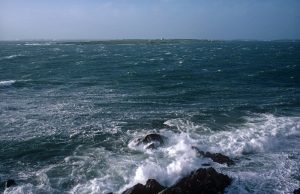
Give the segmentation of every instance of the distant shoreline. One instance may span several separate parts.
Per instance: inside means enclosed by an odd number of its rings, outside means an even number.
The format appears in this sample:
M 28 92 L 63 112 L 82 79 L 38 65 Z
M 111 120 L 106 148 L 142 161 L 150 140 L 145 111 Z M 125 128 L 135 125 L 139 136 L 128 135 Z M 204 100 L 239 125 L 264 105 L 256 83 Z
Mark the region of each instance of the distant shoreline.
M 163 38 L 159 39 L 56 39 L 37 39 L 11 40 L 0 40 L 0 42 L 57 42 L 61 43 L 65 42 L 70 43 L 83 43 L 87 44 L 92 43 L 112 43 L 116 44 L 120 43 L 124 44 L 125 43 L 170 43 L 174 42 L 178 43 L 199 42 L 300 42 L 300 39 L 287 39 L 267 40 L 243 39 L 221 40 L 223 39 L 166 39 Z

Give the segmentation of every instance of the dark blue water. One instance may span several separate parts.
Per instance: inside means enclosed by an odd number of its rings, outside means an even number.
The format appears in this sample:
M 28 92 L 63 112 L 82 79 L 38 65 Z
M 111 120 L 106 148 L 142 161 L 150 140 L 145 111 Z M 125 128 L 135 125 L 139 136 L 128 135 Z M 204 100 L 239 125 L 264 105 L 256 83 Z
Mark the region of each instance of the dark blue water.
M 230 193 L 289 193 L 300 185 L 300 42 L 219 41 L 175 40 L 165 41 L 132 40 L 128 41 L 68 42 L 0 42 L 0 182 L 13 177 L 19 186 L 7 189 L 4 193 L 94 193 L 117 192 L 138 182 L 143 183 L 149 178 L 155 178 L 165 185 L 171 185 L 181 177 L 198 168 L 209 159 L 197 158 L 190 146 L 196 146 L 203 150 L 224 153 L 236 159 L 237 163 L 234 167 L 212 164 L 218 171 L 233 177 L 233 183 L 225 192 Z M 134 140 L 150 132 L 158 132 L 168 137 L 168 143 L 157 150 L 150 150 L 133 145 Z

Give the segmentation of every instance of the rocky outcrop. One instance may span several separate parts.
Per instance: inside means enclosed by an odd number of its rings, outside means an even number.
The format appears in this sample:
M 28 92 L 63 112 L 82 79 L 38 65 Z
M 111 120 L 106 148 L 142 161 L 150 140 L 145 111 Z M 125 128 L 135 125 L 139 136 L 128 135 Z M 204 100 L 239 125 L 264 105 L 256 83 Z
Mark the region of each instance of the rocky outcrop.
M 159 193 L 160 194 L 212 194 L 223 193 L 226 187 L 230 185 L 231 183 L 231 178 L 230 178 L 226 175 L 217 172 L 215 169 L 211 168 L 201 168 L 193 172 L 188 176 L 182 179 L 177 183 L 169 188 L 166 189 Z
M 146 184 L 147 185 L 138 184 L 126 190 L 121 194 L 212 194 L 223 193 L 226 187 L 231 184 L 231 179 L 226 175 L 219 173 L 213 168 L 201 168 L 191 173 L 189 176 L 183 178 L 171 187 L 167 188 L 160 185 L 157 181 L 153 179 L 149 179 Z
M 196 147 L 192 147 L 192 149 L 194 149 L 197 153 L 199 156 L 206 157 L 211 159 L 215 162 L 222 164 L 227 164 L 228 166 L 233 165 L 234 165 L 234 161 L 227 156 L 220 153 L 215 153 L 205 152 L 200 150 Z
M 165 187 L 161 186 L 157 181 L 153 179 L 149 179 L 146 183 L 145 185 L 140 184 L 140 183 L 135 185 L 132 187 L 128 189 L 121 193 L 124 194 L 156 194 L 165 189 Z
M 150 149 L 155 149 L 160 146 L 164 144 L 165 142 L 166 137 L 163 136 L 159 134 L 154 133 L 150 133 L 152 134 L 149 134 L 142 138 L 137 139 L 137 145 L 142 145 L 140 144 L 149 145 L 145 148 Z

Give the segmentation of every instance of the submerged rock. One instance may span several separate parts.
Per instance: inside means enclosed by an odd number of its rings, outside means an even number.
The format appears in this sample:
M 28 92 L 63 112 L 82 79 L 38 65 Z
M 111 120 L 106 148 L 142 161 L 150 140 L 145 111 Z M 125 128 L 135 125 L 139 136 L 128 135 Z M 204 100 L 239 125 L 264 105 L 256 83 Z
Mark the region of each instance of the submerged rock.
M 149 134 L 142 138 L 137 139 L 137 145 L 144 144 L 146 145 L 149 144 L 146 148 L 149 149 L 155 149 L 160 146 L 164 144 L 165 142 L 166 137 L 163 136 L 159 134 L 153 133 L 151 134 Z
M 232 180 L 226 175 L 219 173 L 214 169 L 210 167 L 211 168 L 201 168 L 196 171 L 193 172 L 188 176 L 180 180 L 179 182 L 172 186 L 158 193 L 161 194 L 212 194 L 223 193 L 226 187 L 230 185 Z
M 233 165 L 234 165 L 234 161 L 227 156 L 220 153 L 215 153 L 205 152 L 200 150 L 196 147 L 193 146 L 192 149 L 196 150 L 197 154 L 204 157 L 210 158 L 215 162 L 222 164 L 227 164 L 228 166 Z
M 300 188 L 299 188 L 295 190 L 294 189 L 293 194 L 300 194 Z
M 143 185 L 139 183 L 128 189 L 121 193 L 124 194 L 156 194 L 166 188 L 162 186 L 154 179 L 150 179 L 145 183 L 147 184 Z
M 4 189 L 11 187 L 16 185 L 16 184 L 15 180 L 11 179 L 8 179 L 8 180 L 4 182 Z

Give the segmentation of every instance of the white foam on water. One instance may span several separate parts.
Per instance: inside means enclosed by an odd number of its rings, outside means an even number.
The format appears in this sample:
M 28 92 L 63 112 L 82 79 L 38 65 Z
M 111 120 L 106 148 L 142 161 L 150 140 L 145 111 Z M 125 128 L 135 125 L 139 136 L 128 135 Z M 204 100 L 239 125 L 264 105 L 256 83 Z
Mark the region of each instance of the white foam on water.
M 130 181 L 130 174 L 132 170 L 136 165 L 136 161 L 141 161 L 145 158 L 138 157 L 142 155 L 134 157 L 132 156 L 116 154 L 102 148 L 92 149 L 87 150 L 79 147 L 73 156 L 68 157 L 65 159 L 65 163 L 72 167 L 72 171 L 70 174 L 70 178 L 78 182 L 69 192 L 73 194 L 92 193 L 106 193 L 118 190 L 121 186 Z M 97 174 L 96 178 L 89 179 L 88 176 L 91 172 L 93 175 Z
M 22 185 L 8 188 L 4 191 L 4 194 L 26 194 L 24 193 L 28 194 L 32 194 L 36 193 L 36 191 L 33 185 L 29 183 L 29 184 Z
M 191 135 L 195 132 L 197 131 L 200 132 L 212 132 L 210 128 L 206 127 L 207 126 L 197 124 L 197 125 L 190 121 L 185 119 L 179 118 L 175 118 L 177 119 L 171 119 L 164 122 L 164 125 L 166 125 L 170 127 L 176 127 L 176 129 L 182 132 L 184 132 Z
M 299 175 L 299 162 L 297 165 L 297 161 L 292 160 L 288 154 L 261 154 L 252 156 L 250 160 L 243 160 L 239 163 L 237 165 L 236 169 L 228 169 L 227 174 L 233 178 L 233 182 L 229 188 L 227 189 L 227 193 L 233 194 L 238 193 L 258 193 L 256 194 L 265 193 L 279 193 L 277 194 L 286 193 L 292 193 L 292 191 L 299 187 L 299 181 L 294 176 L 298 173 Z
M 21 56 L 25 56 L 21 54 L 12 54 L 14 55 L 5 56 L 0 58 L 1 59 L 13 59 Z
M 203 127 L 183 118 L 169 120 L 164 123 L 171 128 L 158 131 L 138 130 L 134 133 L 125 133 L 124 139 L 118 140 L 128 142 L 128 147 L 121 148 L 118 153 L 106 149 L 80 146 L 69 156 L 65 158 L 63 165 L 71 170 L 65 179 L 74 181 L 74 185 L 68 192 L 73 194 L 102 193 L 120 193 L 126 189 L 138 183 L 145 184 L 148 179 L 153 178 L 166 187 L 171 185 L 194 170 L 201 168 L 203 163 L 208 163 L 218 171 L 233 178 L 233 183 L 226 189 L 226 193 L 291 193 L 299 184 L 299 180 L 294 178 L 299 175 L 299 160 L 300 146 L 288 143 L 295 136 L 299 138 L 299 117 L 278 117 L 268 114 L 260 114 L 248 118 L 246 123 L 237 127 L 232 127 L 227 131 L 207 132 Z M 34 186 L 27 184 L 7 189 L 5 193 L 34 193 L 42 191 L 52 192 L 46 172 L 40 170 L 38 185 Z M 143 146 L 136 146 L 134 140 L 151 132 L 158 132 L 169 139 L 159 149 L 148 150 Z M 201 150 L 228 154 L 237 161 L 235 165 L 228 167 L 224 165 L 214 163 L 211 159 L 197 156 L 192 146 L 196 146 Z M 295 150 L 291 153 L 287 151 Z
M 46 42 L 44 43 L 26 43 L 23 45 L 28 46 L 48 46 L 54 44 L 51 42 Z
M 160 133 L 169 138 L 165 146 L 156 150 L 147 150 L 143 147 L 139 146 L 137 150 L 144 148 L 148 156 L 146 160 L 139 162 L 138 166 L 133 173 L 134 175 L 130 182 L 119 190 L 120 192 L 138 183 L 145 184 L 148 179 L 151 178 L 155 179 L 159 182 L 165 186 L 169 186 L 173 184 L 181 178 L 187 175 L 192 171 L 201 167 L 203 163 L 209 162 L 209 159 L 201 158 L 197 156 L 195 151 L 192 147 L 198 142 L 189 136 L 189 133 L 181 132 L 176 132 L 165 130 Z M 134 144 L 130 142 L 128 147 L 132 148 Z
M 18 186 L 18 181 L 16 186 L 8 188 L 4 191 L 4 194 L 22 194 L 26 193 L 30 194 L 41 193 L 55 193 L 55 191 L 51 186 L 50 181 L 47 174 L 48 171 L 55 167 L 55 165 L 50 165 L 50 166 L 44 169 L 38 171 L 34 173 L 29 173 L 28 177 L 33 176 L 34 176 L 36 181 L 37 181 L 37 185 L 34 185 L 30 183 L 19 185 Z
M 182 119 L 174 119 L 166 121 L 165 124 L 171 127 L 176 127 L 179 132 L 168 130 L 162 130 L 161 134 L 169 138 L 168 142 L 163 147 L 156 150 L 147 151 L 144 146 L 140 146 L 134 147 L 133 140 L 129 144 L 129 148 L 142 151 L 149 156 L 143 161 L 138 161 L 138 165 L 134 171 L 131 181 L 119 190 L 119 192 L 138 183 L 144 184 L 149 178 L 153 178 L 165 186 L 169 186 L 175 183 L 180 178 L 201 167 L 202 163 L 209 163 L 220 172 L 227 174 L 234 179 L 232 186 L 228 189 L 227 193 L 285 193 L 290 192 L 299 185 L 299 181 L 294 178 L 295 174 L 299 173 L 299 161 L 290 159 L 289 154 L 283 152 L 293 145 L 292 150 L 299 154 L 300 146 L 289 144 L 290 139 L 299 136 L 300 132 L 300 117 L 278 117 L 268 114 L 260 114 L 252 117 L 248 117 L 245 124 L 237 128 L 231 127 L 231 131 L 223 131 L 211 133 L 207 133 L 190 121 Z M 196 146 L 201 150 L 228 154 L 232 157 L 237 159 L 237 164 L 231 167 L 218 164 L 213 164 L 210 159 L 198 157 L 191 146 Z
M 229 131 L 224 131 L 212 134 L 213 135 L 199 137 L 203 143 L 209 144 L 209 150 L 213 151 L 217 151 L 229 154 L 235 156 L 246 154 L 264 152 L 273 151 L 277 149 L 289 147 L 290 146 L 288 142 L 286 142 L 288 137 L 296 136 L 300 134 L 300 117 L 276 117 L 270 114 L 261 114 L 256 117 L 251 117 L 245 118 L 249 121 L 241 127 L 237 128 L 233 128 Z
M 0 81 L 0 87 L 3 86 L 4 87 L 5 86 L 9 86 L 15 83 L 17 81 L 15 80 L 3 80 L 5 81 Z

